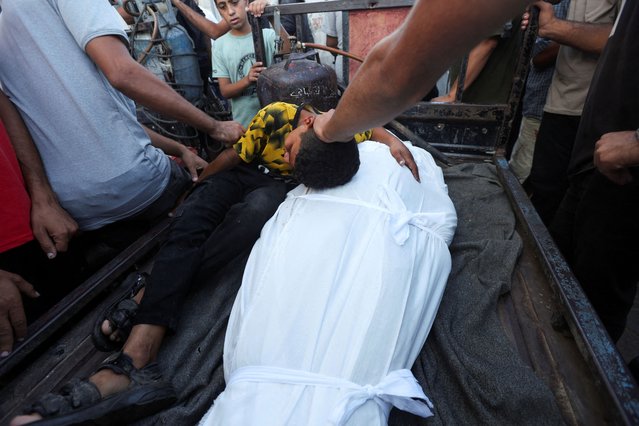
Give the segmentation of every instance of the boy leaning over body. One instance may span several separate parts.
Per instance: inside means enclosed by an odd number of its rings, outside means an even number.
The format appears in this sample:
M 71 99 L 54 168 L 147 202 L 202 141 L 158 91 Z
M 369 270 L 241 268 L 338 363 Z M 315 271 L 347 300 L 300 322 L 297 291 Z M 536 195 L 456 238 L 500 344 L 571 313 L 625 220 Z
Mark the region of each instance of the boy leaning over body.
M 310 107 L 277 102 L 262 108 L 250 124 L 247 131 L 234 146 L 222 152 L 204 171 L 197 186 L 178 210 L 168 236 L 156 257 L 137 311 L 125 313 L 132 299 L 122 300 L 96 324 L 97 332 L 115 345 L 124 343 L 122 351 L 113 355 L 89 379 L 73 381 L 63 388 L 63 395 L 51 394 L 45 396 L 25 410 L 29 415 L 14 419 L 11 425 L 32 422 L 42 417 L 55 418 L 61 425 L 74 421 L 103 421 L 115 412 L 124 413 L 121 422 L 129 422 L 158 411 L 176 401 L 175 391 L 162 377 L 159 365 L 155 362 L 166 332 L 177 332 L 180 309 L 192 286 L 211 276 L 238 256 L 250 249 L 258 238 L 263 226 L 274 213 L 294 184 L 291 175 L 296 159 L 301 163 L 308 144 L 302 141 L 312 128 L 317 112 Z M 359 164 L 358 149 L 352 151 L 353 143 L 329 144 L 318 142 L 319 147 L 338 151 L 321 171 L 328 176 L 329 187 L 346 183 L 355 173 Z M 354 136 L 357 142 L 372 139 L 388 145 L 391 153 L 400 165 L 406 165 L 419 181 L 416 163 L 407 147 L 398 139 L 381 127 Z M 128 316 L 127 323 L 134 314 L 132 329 L 119 328 L 113 318 Z M 318 161 L 326 162 L 326 156 L 318 155 Z
M 216 5 L 223 18 L 230 27 L 230 31 L 216 40 L 213 50 L 213 77 L 218 78 L 220 91 L 223 96 L 231 101 L 232 110 L 234 119 L 244 126 L 247 126 L 260 107 L 256 92 L 256 82 L 260 72 L 272 63 L 275 53 L 275 43 L 277 35 L 273 29 L 267 28 L 262 30 L 264 42 L 266 64 L 256 61 L 251 26 L 248 20 L 247 13 L 248 0 L 216 0 Z M 285 52 L 291 50 L 287 32 L 282 28 L 281 35 Z

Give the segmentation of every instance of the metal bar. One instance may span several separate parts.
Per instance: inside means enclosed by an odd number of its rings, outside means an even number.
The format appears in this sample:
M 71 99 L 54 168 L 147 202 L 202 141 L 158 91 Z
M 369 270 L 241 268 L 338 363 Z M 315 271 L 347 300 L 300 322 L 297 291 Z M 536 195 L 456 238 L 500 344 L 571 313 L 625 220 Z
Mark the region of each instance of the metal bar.
M 533 50 L 538 30 L 538 21 L 539 9 L 536 7 L 532 7 L 529 25 L 523 37 L 523 41 L 518 62 L 516 67 L 511 90 L 507 103 L 503 123 L 497 141 L 496 147 L 505 147 L 508 142 L 511 132 L 516 112 L 522 98 L 529 69 Z
M 317 13 L 335 11 L 368 10 L 404 7 L 412 7 L 414 0 L 379 0 L 375 1 L 371 0 L 336 0 L 311 3 L 298 3 L 275 5 L 266 7 L 263 15 L 268 16 L 272 16 L 276 8 L 279 9 L 281 15 L 291 15 L 305 13 Z
M 265 48 L 263 34 L 261 24 L 261 20 L 250 13 L 248 13 L 247 16 L 252 29 L 253 42 L 254 46 L 255 54 L 255 62 L 262 62 L 265 66 L 267 62 L 266 59 Z
M 510 170 L 506 159 L 497 155 L 494 160 L 501 181 L 515 213 L 521 222 L 526 235 L 532 242 L 537 256 L 541 263 L 547 277 L 553 286 L 564 309 L 564 316 L 583 356 L 592 369 L 605 393 L 615 407 L 618 418 L 613 420 L 618 424 L 639 425 L 639 388 L 623 360 L 566 262 L 515 176 Z
M 465 82 L 467 69 L 468 65 L 469 56 L 467 53 L 462 59 L 459 72 L 457 79 L 457 89 L 454 102 L 458 103 L 462 101 L 462 97 L 465 87 Z
M 43 344 L 55 333 L 61 329 L 70 319 L 84 308 L 100 294 L 112 285 L 115 279 L 129 269 L 144 256 L 157 246 L 161 238 L 168 232 L 170 220 L 166 219 L 157 225 L 137 240 L 78 287 L 69 294 L 42 317 L 35 321 L 29 328 L 30 332 L 24 342 L 15 348 L 0 364 L 0 377 L 4 377 L 17 365 Z

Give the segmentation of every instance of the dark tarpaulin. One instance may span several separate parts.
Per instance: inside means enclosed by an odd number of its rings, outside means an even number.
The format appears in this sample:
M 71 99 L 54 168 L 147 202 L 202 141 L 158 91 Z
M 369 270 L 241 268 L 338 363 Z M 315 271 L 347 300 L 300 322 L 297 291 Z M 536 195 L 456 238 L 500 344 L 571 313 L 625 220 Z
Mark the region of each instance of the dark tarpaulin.
M 451 246 L 453 268 L 438 314 L 428 340 L 413 368 L 413 372 L 435 405 L 435 416 L 426 420 L 393 410 L 390 425 L 471 424 L 561 424 L 562 419 L 552 393 L 519 358 L 503 331 L 497 316 L 497 302 L 500 296 L 510 291 L 511 276 L 523 244 L 515 231 L 515 218 L 507 198 L 500 185 L 493 164 L 466 164 L 452 167 L 445 171 L 445 178 L 458 214 L 457 234 Z M 189 296 L 178 334 L 167 338 L 159 359 L 167 377 L 179 391 L 179 402 L 173 407 L 138 423 L 142 425 L 184 425 L 197 423 L 224 387 L 222 363 L 222 353 L 225 328 L 235 295 L 240 284 L 246 257 L 242 257 Z

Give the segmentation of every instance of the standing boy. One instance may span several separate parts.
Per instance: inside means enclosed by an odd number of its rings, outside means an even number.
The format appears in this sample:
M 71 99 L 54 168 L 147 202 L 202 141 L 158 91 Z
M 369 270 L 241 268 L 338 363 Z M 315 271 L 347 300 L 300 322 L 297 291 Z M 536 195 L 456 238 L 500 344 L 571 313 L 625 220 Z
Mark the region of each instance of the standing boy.
M 255 62 L 255 54 L 251 26 L 247 18 L 247 12 L 248 0 L 216 0 L 216 5 L 223 18 L 231 28 L 229 32 L 217 40 L 213 52 L 213 77 L 218 78 L 220 91 L 223 96 L 231 101 L 232 110 L 234 119 L 246 127 L 260 108 L 259 101 L 257 97 L 255 84 L 260 73 L 265 67 L 262 62 Z M 262 29 L 265 48 L 266 66 L 270 65 L 276 52 L 275 48 L 276 34 L 273 29 Z M 284 50 L 288 51 L 290 47 L 288 36 L 283 29 Z

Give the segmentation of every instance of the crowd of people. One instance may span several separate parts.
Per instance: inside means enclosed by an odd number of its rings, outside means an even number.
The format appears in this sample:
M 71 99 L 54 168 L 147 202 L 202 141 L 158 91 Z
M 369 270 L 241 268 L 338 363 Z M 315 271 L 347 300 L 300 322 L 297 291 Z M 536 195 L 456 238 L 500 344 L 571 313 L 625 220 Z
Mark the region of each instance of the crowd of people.
M 124 23 L 129 11 L 98 0 L 80 8 L 69 0 L 0 0 L 0 179 L 0 217 L 6 220 L 0 232 L 0 358 L 8 356 L 27 331 L 27 321 L 61 298 L 82 277 L 84 241 L 105 240 L 120 249 L 173 210 L 172 226 L 149 275 L 141 278 L 132 297 L 118 302 L 96 324 L 96 344 L 106 350 L 117 350 L 94 374 L 32 404 L 13 426 L 49 417 L 62 421 L 99 421 L 118 411 L 137 419 L 174 402 L 175 393 L 155 361 L 166 333 L 178 332 L 178 312 L 192 286 L 253 246 L 224 346 L 227 388 L 204 420 L 205 424 L 246 424 L 252 419 L 307 418 L 311 411 L 317 423 L 384 424 L 393 405 L 423 416 L 430 416 L 429 403 L 409 370 L 430 329 L 450 268 L 449 248 L 457 220 L 440 171 L 426 152 L 408 146 L 380 127 L 424 97 L 447 67 L 475 45 L 469 60 L 471 92 L 497 94 L 509 88 L 512 80 L 496 79 L 493 65 L 508 74 L 503 55 L 512 61 L 518 33 L 530 23 L 526 1 L 495 0 L 484 4 L 479 15 L 461 0 L 417 0 L 405 22 L 372 50 L 335 109 L 322 113 L 311 106 L 277 102 L 260 108 L 254 85 L 274 56 L 277 36 L 288 51 L 288 33 L 264 29 L 267 63 L 255 62 L 248 14 L 261 15 L 268 1 L 215 0 L 223 21 L 212 23 L 185 0 L 171 0 L 184 21 L 214 40 L 212 75 L 231 103 L 234 121 L 217 121 L 193 105 L 130 56 Z M 639 5 L 623 0 L 564 0 L 559 7 L 539 0 L 539 37 L 555 46 L 544 90 L 523 102 L 546 103 L 525 142 L 534 155 L 523 165 L 523 183 L 614 342 L 620 337 L 635 296 L 639 273 L 634 261 L 638 227 L 633 219 L 638 206 L 639 112 L 636 98 L 626 93 L 637 77 Z M 192 126 L 229 147 L 209 164 L 182 145 L 141 125 L 136 118 L 136 103 Z M 322 263 L 313 251 L 328 249 L 358 260 L 349 268 L 338 260 Z M 273 298 L 286 294 L 289 306 L 316 306 L 303 312 L 272 310 Z M 282 353 L 285 341 L 306 339 L 307 354 Z M 417 256 L 427 261 L 390 279 L 399 264 Z M 380 338 L 401 329 L 397 352 Z M 389 356 L 361 360 L 362 353 L 374 346 Z M 399 298 L 380 324 L 379 309 L 391 298 Z M 317 292 L 295 293 L 311 275 Z M 436 101 L 455 101 L 455 83 L 450 93 Z M 308 256 L 316 260 L 316 272 L 309 274 Z M 377 338 L 364 333 L 369 326 L 379 330 Z M 348 328 L 355 318 L 362 321 L 361 328 Z M 424 303 L 417 306 L 401 293 Z M 383 260 L 378 247 L 389 248 Z M 414 283 L 428 282 L 420 292 Z

